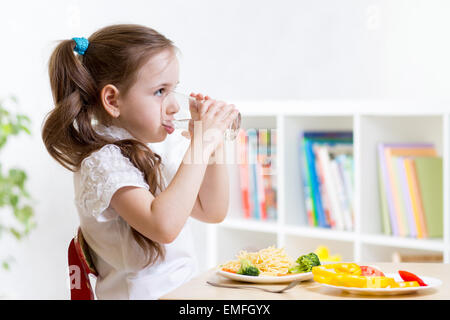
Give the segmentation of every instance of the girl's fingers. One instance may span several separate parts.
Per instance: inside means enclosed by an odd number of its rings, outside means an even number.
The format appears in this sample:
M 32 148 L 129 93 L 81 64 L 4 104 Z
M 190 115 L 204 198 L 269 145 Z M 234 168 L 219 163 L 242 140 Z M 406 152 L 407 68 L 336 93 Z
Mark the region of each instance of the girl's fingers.
M 227 126 L 231 125 L 232 121 L 236 118 L 239 113 L 239 110 L 235 109 L 233 109 L 228 115 L 225 120 L 225 121 L 227 124 Z
M 206 100 L 206 101 L 200 104 L 199 112 L 201 117 L 205 114 L 210 112 L 210 110 L 209 110 L 211 105 L 214 104 L 215 101 L 213 100 Z
M 199 94 L 194 93 L 190 93 L 190 97 L 193 97 L 197 99 L 198 100 L 209 100 L 213 99 L 209 96 L 208 95 L 204 96 L 202 95 L 204 94 L 198 93 Z
M 225 114 L 227 113 L 227 107 L 225 102 L 221 101 L 217 101 L 210 107 L 210 111 L 213 116 L 216 116 L 220 118 L 221 119 L 225 118 Z M 213 100 L 206 100 L 209 101 L 215 101 Z
M 188 131 L 184 131 L 180 134 L 187 139 L 191 139 L 190 133 Z

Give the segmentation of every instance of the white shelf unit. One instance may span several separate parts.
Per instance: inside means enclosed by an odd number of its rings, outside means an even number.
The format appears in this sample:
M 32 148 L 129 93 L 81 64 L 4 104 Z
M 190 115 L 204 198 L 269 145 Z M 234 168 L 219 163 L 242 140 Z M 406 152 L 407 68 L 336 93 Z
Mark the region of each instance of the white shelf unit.
M 285 248 L 288 254 L 295 258 L 298 254 L 314 251 L 320 244 L 328 246 L 332 254 L 340 253 L 344 261 L 390 262 L 395 251 L 405 254 L 443 254 L 444 263 L 450 263 L 450 173 L 449 169 L 450 149 L 450 121 L 449 104 L 444 102 L 376 101 L 283 101 L 268 101 L 264 102 L 242 102 L 238 104 L 243 117 L 242 125 L 243 129 L 256 128 L 277 129 L 277 144 L 276 167 L 278 216 L 275 221 L 260 221 L 243 218 L 237 165 L 232 162 L 228 165 L 230 176 L 230 206 L 228 215 L 225 221 L 216 225 L 209 225 L 206 235 L 206 262 L 208 268 L 234 258 L 240 249 L 257 250 L 272 245 Z M 433 142 L 443 159 L 444 191 L 444 208 L 443 231 L 444 235 L 442 239 L 424 239 L 402 238 L 383 234 L 382 230 L 378 180 L 376 144 L 380 142 Z M 354 139 L 355 226 L 353 231 L 339 231 L 308 226 L 304 211 L 299 156 L 299 133 L 304 130 L 352 130 Z M 227 144 L 228 161 L 234 157 L 233 153 L 234 143 Z

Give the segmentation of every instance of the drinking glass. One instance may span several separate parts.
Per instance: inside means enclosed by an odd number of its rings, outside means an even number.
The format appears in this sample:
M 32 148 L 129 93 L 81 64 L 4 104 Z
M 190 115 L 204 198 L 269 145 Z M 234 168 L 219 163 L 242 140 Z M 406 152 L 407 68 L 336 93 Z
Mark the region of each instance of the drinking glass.
M 169 104 L 177 104 L 180 110 L 174 115 L 174 119 L 171 121 L 163 121 L 163 125 L 167 128 L 179 129 L 189 131 L 189 122 L 192 118 L 191 113 L 191 108 L 195 111 L 199 110 L 201 101 L 197 100 L 196 98 L 179 92 L 171 91 L 164 99 L 162 105 L 162 110 L 166 110 Z M 234 140 L 236 137 L 240 128 L 241 122 L 241 115 L 239 112 L 237 116 L 234 120 L 226 130 L 224 134 L 225 139 L 230 140 Z

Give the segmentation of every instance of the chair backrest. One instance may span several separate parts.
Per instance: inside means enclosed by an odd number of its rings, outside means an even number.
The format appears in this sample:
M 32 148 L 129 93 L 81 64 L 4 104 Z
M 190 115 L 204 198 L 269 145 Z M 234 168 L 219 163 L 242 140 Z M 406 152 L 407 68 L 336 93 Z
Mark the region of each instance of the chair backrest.
M 97 271 L 90 255 L 89 247 L 82 234 L 81 228 L 78 228 L 77 234 L 71 241 L 68 250 L 69 274 L 70 280 L 71 300 L 94 300 L 94 294 L 90 283 L 89 274 L 98 275 Z

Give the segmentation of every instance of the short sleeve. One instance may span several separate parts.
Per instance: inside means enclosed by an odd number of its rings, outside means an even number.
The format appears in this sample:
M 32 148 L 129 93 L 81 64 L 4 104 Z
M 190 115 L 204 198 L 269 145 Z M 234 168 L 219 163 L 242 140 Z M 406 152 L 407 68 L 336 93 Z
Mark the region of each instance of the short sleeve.
M 129 186 L 141 187 L 148 190 L 149 187 L 144 178 L 143 173 L 134 166 L 128 158 L 122 155 L 120 148 L 114 145 L 106 145 L 83 160 L 79 171 L 80 183 L 80 189 L 78 193 L 77 205 L 82 208 L 85 214 L 92 215 L 97 218 L 101 213 L 109 207 L 111 199 L 115 192 L 122 187 Z

